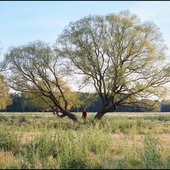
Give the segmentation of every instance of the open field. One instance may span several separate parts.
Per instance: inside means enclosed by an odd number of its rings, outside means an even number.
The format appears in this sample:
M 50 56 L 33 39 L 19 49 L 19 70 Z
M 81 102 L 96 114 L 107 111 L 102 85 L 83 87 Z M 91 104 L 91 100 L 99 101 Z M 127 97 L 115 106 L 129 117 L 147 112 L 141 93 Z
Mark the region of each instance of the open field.
M 149 113 L 109 113 L 100 121 L 95 121 L 91 118 L 95 113 L 89 113 L 88 119 L 84 122 L 81 118 L 81 113 L 75 113 L 80 117 L 79 122 L 75 123 L 66 118 L 62 119 L 53 116 L 52 113 L 45 112 L 43 113 L 0 113 L 0 169 L 7 168 L 27 169 L 36 168 L 73 168 L 82 169 L 91 168 L 95 169 L 116 168 L 126 168 L 130 169 L 137 168 L 142 168 L 146 169 L 155 168 L 170 168 L 170 113 L 155 112 Z
M 110 112 L 105 115 L 107 116 L 116 116 L 131 117 L 131 116 L 135 117 L 152 116 L 170 116 L 170 112 Z M 45 116 L 49 117 L 47 116 L 53 117 L 53 116 L 52 112 L 0 112 L 0 115 L 11 116 L 13 115 L 18 116 L 22 115 L 27 116 Z M 88 112 L 88 115 L 93 116 L 97 113 L 95 112 Z M 81 116 L 82 112 L 74 112 L 77 116 Z

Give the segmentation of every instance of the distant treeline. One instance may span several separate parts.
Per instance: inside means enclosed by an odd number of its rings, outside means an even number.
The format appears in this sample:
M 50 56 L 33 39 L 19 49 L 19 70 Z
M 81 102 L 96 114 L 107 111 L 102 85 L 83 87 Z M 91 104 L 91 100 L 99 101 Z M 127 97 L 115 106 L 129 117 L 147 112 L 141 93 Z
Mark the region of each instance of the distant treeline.
M 0 111 L 5 112 L 35 112 L 50 111 L 48 108 L 44 110 L 44 109 L 34 106 L 31 99 L 29 98 L 24 97 L 24 95 L 14 93 L 10 95 L 13 102 L 12 104 L 6 107 L 7 108 Z M 166 112 L 170 112 L 170 104 L 167 103 L 169 102 L 161 102 L 163 103 L 159 103 L 157 107 L 153 109 L 154 108 L 143 107 L 139 107 L 139 106 L 134 104 L 128 105 L 121 105 L 116 108 L 116 112 L 140 112 L 157 111 Z M 101 104 L 101 100 L 98 98 L 97 98 L 89 104 L 87 108 L 88 112 L 97 112 L 100 108 Z M 70 111 L 75 112 L 80 112 L 82 111 L 82 107 L 81 106 L 79 107 L 72 107 L 70 110 Z M 88 94 L 86 93 L 82 93 L 82 97 L 83 95 L 85 96 Z M 110 112 L 112 111 L 111 109 Z

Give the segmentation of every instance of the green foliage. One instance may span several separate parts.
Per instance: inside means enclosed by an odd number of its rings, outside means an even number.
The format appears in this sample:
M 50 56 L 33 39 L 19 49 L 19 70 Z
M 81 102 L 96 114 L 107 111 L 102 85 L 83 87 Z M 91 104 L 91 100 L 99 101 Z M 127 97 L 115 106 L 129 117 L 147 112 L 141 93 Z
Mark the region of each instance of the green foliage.
M 0 149 L 6 151 L 13 151 L 11 152 L 16 153 L 18 151 L 19 147 L 19 142 L 13 131 L 11 131 L 11 130 L 4 127 L 5 126 L 0 126 Z
M 157 119 L 145 120 L 144 118 L 136 117 L 127 118 L 123 117 L 105 117 L 102 121 L 97 121 L 90 118 L 84 122 L 83 120 L 76 123 L 71 122 L 67 119 L 63 119 L 60 121 L 49 116 L 35 115 L 31 116 L 27 112 L 26 116 L 0 116 L 1 125 L 0 126 L 0 158 L 0 168 L 32 169 L 107 169 L 126 169 L 124 168 L 132 169 L 145 168 L 143 169 L 152 168 L 169 168 L 169 154 L 159 150 L 159 146 L 165 144 L 159 143 L 159 139 L 150 134 L 157 134 L 159 127 L 161 133 L 168 130 L 169 126 L 165 127 L 163 122 L 158 122 Z M 137 143 L 137 140 L 139 135 L 141 137 Z M 7 162 L 10 158 L 10 162 Z
M 151 22 L 141 22 L 139 18 L 134 14 L 133 14 L 128 11 L 121 11 L 119 14 L 113 13 L 108 15 L 100 16 L 97 15 L 84 17 L 74 22 L 70 23 L 56 41 L 58 46 L 61 50 L 66 59 L 70 61 L 69 64 L 73 65 L 77 71 L 75 72 L 83 73 L 83 77 L 82 84 L 91 86 L 91 84 L 102 101 L 101 106 L 104 112 L 108 111 L 110 109 L 114 109 L 121 104 L 125 104 L 138 103 L 139 97 L 142 102 L 140 106 L 149 110 L 158 109 L 159 107 L 158 102 L 152 101 L 149 102 L 150 97 L 154 96 L 158 99 L 165 97 L 167 91 L 164 86 L 169 80 L 169 63 L 164 62 L 166 59 L 166 49 L 165 45 L 162 41 L 162 37 L 158 30 L 156 25 Z M 98 118 L 103 117 L 102 113 L 98 113 Z
M 170 121 L 170 116 L 168 115 L 161 115 L 157 116 L 148 116 L 143 119 L 155 121 L 154 120 L 162 121 L 167 122 L 165 121 Z
M 30 165 L 35 165 L 38 158 L 43 164 L 43 166 L 46 166 L 46 162 L 48 161 L 49 156 L 51 156 L 55 158 L 57 155 L 56 144 L 53 140 L 52 142 L 49 137 L 52 137 L 44 133 L 44 135 L 40 136 L 30 143 L 26 145 L 24 145 L 20 151 L 20 155 L 25 158 L 27 162 L 29 162 Z
M 170 116 L 164 116 L 160 115 L 159 117 L 158 115 L 158 120 L 161 121 L 170 121 Z
M 71 90 L 70 86 L 66 83 L 68 78 L 70 74 L 65 68 L 65 64 L 61 60 L 59 51 L 55 50 L 48 44 L 41 41 L 37 41 L 23 46 L 12 48 L 10 50 L 5 56 L 5 62 L 8 63 L 8 68 L 10 72 L 9 76 L 7 77 L 10 87 L 24 94 L 32 95 L 32 98 L 36 99 L 34 103 L 38 105 L 42 109 L 49 109 L 56 113 L 59 109 L 65 116 L 67 116 L 74 121 L 77 120 L 76 116 L 68 112 L 69 108 L 76 103 L 74 100 L 76 97 L 75 93 Z
M 4 76 L 2 75 L 0 75 L 0 110 L 3 109 L 4 109 L 9 105 L 13 102 L 12 101 L 9 95 L 9 88 Z
M 143 163 L 143 168 L 148 169 L 160 168 L 162 167 L 160 158 L 161 156 L 158 148 L 157 147 L 158 139 L 157 139 L 152 136 L 146 136 L 144 142 L 144 148 L 141 154 L 142 159 Z
M 169 169 L 170 169 L 170 155 L 167 159 L 166 168 Z
M 8 118 L 6 116 L 0 115 L 0 122 L 4 122 L 8 121 Z

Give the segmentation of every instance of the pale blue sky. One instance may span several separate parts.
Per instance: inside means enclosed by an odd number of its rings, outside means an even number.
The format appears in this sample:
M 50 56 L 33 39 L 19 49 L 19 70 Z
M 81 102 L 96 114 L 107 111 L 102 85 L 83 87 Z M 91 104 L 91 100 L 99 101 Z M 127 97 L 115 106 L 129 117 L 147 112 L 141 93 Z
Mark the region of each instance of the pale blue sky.
M 65 26 L 71 21 L 75 21 L 85 16 L 98 14 L 103 15 L 111 13 L 129 9 L 132 13 L 136 13 L 140 17 L 142 21 L 152 21 L 159 27 L 165 41 L 169 49 L 168 54 L 170 54 L 170 2 L 166 1 L 163 2 L 159 1 L 36 1 L 38 2 L 32 1 L 0 1 L 0 25 L 1 23 L 0 32 L 0 42 L 3 49 L 3 54 L 11 46 L 15 46 L 22 45 L 35 40 L 43 40 L 47 42 L 52 43 L 56 41 L 57 35 L 61 33 Z M 1 60 L 3 55 L 0 56 Z

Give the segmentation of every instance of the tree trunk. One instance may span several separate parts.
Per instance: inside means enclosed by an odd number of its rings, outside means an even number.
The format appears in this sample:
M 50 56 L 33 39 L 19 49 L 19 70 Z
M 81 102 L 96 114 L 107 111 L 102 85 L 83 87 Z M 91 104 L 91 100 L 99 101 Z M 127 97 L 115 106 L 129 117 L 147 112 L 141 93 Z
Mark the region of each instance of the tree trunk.
M 71 119 L 75 122 L 77 121 L 77 119 L 76 115 L 75 115 L 68 111 L 63 109 L 60 110 L 61 112 L 62 113 Z
M 101 120 L 105 113 L 107 113 L 107 110 L 105 108 L 100 111 L 98 111 L 94 118 L 94 119 Z
M 112 108 L 114 110 L 116 110 L 116 107 L 114 105 L 110 106 L 108 105 L 104 105 L 106 106 L 102 106 L 104 107 L 99 111 L 97 113 L 94 118 L 94 119 L 101 120 L 104 115 Z

